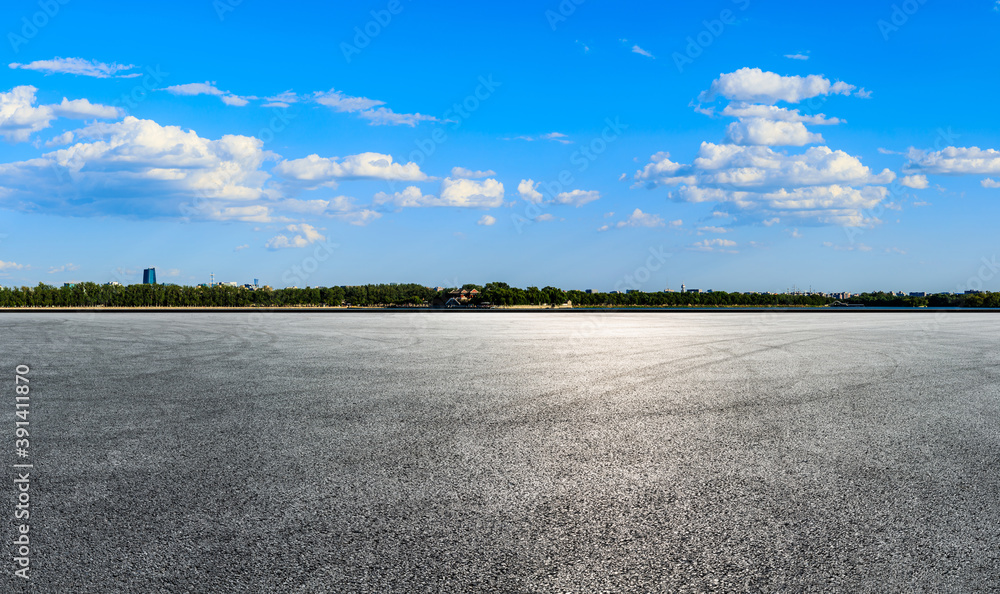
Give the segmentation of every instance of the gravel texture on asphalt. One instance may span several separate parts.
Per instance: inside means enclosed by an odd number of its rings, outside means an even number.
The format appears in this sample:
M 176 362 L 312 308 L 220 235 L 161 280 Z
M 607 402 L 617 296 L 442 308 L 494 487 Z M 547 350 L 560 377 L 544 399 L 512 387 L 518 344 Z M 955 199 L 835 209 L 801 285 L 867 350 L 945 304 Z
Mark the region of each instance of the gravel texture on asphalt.
M 4 540 L 14 539 L 14 366 L 31 367 L 31 581 L 15 579 L 9 553 L 0 590 L 48 592 L 406 592 L 998 591 L 1000 576 L 1000 317 L 994 314 L 606 313 L 474 315 L 409 312 L 358 314 L 22 314 L 0 317 L 4 460 Z

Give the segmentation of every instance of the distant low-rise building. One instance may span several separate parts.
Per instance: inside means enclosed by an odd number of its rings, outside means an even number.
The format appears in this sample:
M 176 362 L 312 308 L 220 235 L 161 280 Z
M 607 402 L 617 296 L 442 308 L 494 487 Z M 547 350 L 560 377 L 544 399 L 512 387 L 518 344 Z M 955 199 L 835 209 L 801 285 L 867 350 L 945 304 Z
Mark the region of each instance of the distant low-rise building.
M 926 292 L 910 292 L 909 295 L 911 297 L 925 297 L 927 296 Z

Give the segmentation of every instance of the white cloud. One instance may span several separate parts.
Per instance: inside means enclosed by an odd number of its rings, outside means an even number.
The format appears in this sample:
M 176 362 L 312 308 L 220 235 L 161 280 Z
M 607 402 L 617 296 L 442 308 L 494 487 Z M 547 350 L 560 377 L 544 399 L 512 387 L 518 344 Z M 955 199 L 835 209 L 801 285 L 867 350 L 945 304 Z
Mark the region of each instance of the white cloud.
M 545 213 L 531 219 L 535 222 L 550 222 L 556 220 L 555 216 L 550 213 Z
M 238 251 L 236 252 L 246 249 L 250 248 L 249 244 L 242 244 L 244 245 L 236 246 L 233 251 Z
M 301 159 L 283 160 L 275 166 L 273 172 L 285 178 L 301 182 L 312 182 L 318 184 L 335 184 L 337 180 L 374 179 L 397 181 L 424 181 L 428 179 L 416 163 L 411 162 L 404 164 L 393 162 L 392 155 L 370 152 L 342 157 L 326 158 L 313 154 Z
M 645 213 L 640 209 L 636 208 L 629 217 L 628 219 L 620 221 L 614 224 L 614 228 L 635 227 L 662 227 L 667 224 L 660 216 L 655 214 Z M 601 231 L 611 228 L 609 225 L 605 225 L 598 229 Z M 672 221 L 671 226 L 675 226 Z
M 670 160 L 668 152 L 661 151 L 651 155 L 651 162 L 636 172 L 635 177 L 639 186 L 644 182 L 653 186 L 666 183 L 675 183 L 673 175 L 679 171 L 683 166 Z
M 346 95 L 341 92 L 331 88 L 328 92 L 314 92 L 313 99 L 315 102 L 333 109 L 339 112 L 356 112 L 371 109 L 385 104 L 384 101 Z
M 823 143 L 823 137 L 817 133 L 810 133 L 802 122 L 777 121 L 759 118 L 750 118 L 731 123 L 727 129 L 727 139 L 734 144 L 749 145 L 767 145 L 772 146 L 779 145 L 802 146 L 808 144 Z
M 797 76 L 785 76 L 755 68 L 745 67 L 730 73 L 725 73 L 711 83 L 710 88 L 699 95 L 699 101 L 709 102 L 718 96 L 737 101 L 746 101 L 756 103 L 773 104 L 779 101 L 797 103 L 803 100 L 822 95 L 835 94 L 849 95 L 856 87 L 839 81 L 834 83 L 821 75 Z
M 33 133 L 49 127 L 53 119 L 60 118 L 78 119 L 99 118 L 118 118 L 124 113 L 116 107 L 90 103 L 87 99 L 71 100 L 63 98 L 62 103 L 56 104 L 35 106 L 37 89 L 32 86 L 19 86 L 0 94 L 0 136 L 11 142 L 21 142 L 28 141 Z
M 717 233 L 722 234 L 727 233 L 733 230 L 724 227 L 712 226 L 701 226 L 703 227 L 698 227 L 698 231 L 706 233 Z
M 572 141 L 568 140 L 567 135 L 559 132 L 552 132 L 545 134 L 541 135 L 540 138 L 544 140 L 549 140 L 557 142 L 564 144 L 572 144 Z
M 422 121 L 439 121 L 438 118 L 417 113 L 411 114 L 394 112 L 391 108 L 384 107 L 385 101 L 347 95 L 334 89 L 328 91 L 314 93 L 312 97 L 313 101 L 339 112 L 354 113 L 360 118 L 368 120 L 371 125 L 406 125 L 412 127 Z
M 632 47 L 631 51 L 634 53 L 650 58 L 655 59 L 655 56 L 646 50 L 645 50 L 636 44 Z
M 416 113 L 412 114 L 395 112 L 388 108 L 380 107 L 373 110 L 366 110 L 357 113 L 358 117 L 368 120 L 371 125 L 405 125 L 413 127 L 420 122 L 425 121 L 438 121 L 437 117 Z
M 115 119 L 122 115 L 123 111 L 116 107 L 99 104 L 92 104 L 88 99 L 69 100 L 64 97 L 61 103 L 49 106 L 56 117 L 72 119 Z
M 860 243 L 843 245 L 835 244 L 831 242 L 823 242 L 823 246 L 839 251 L 855 251 L 868 252 L 872 250 L 870 246 Z
M 61 273 L 69 271 L 76 271 L 80 267 L 72 263 L 68 263 L 57 267 L 51 267 L 48 272 L 48 274 L 52 274 Z
M 567 204 L 579 207 L 597 200 L 601 197 L 599 191 L 586 191 L 577 189 L 572 191 L 559 193 L 555 197 L 554 202 L 560 204 Z
M 900 180 L 901 185 L 911 188 L 918 189 L 926 189 L 929 185 L 926 175 L 909 175 L 907 176 L 903 176 Z
M 205 202 L 194 213 L 202 218 L 223 221 L 234 221 L 268 223 L 288 221 L 286 217 L 274 217 L 270 208 L 261 204 L 245 206 L 226 206 L 217 202 Z
M 356 226 L 367 226 L 369 223 L 382 217 L 382 214 L 376 211 L 369 209 L 363 209 L 336 215 L 335 216 L 340 219 L 345 220 L 351 225 Z
M 186 96 L 207 95 L 219 97 L 226 105 L 239 106 L 244 106 L 248 104 L 247 98 L 241 97 L 232 93 L 218 89 L 213 82 L 207 82 L 201 83 L 192 83 L 169 86 L 164 89 L 172 94 L 180 96 Z
M 275 204 L 276 208 L 288 212 L 316 215 L 328 215 L 341 214 L 351 212 L 357 209 L 356 201 L 353 197 L 345 196 L 338 196 L 327 200 L 325 199 L 304 200 L 294 199 L 285 199 Z
M 496 222 L 496 218 L 492 216 L 488 215 L 484 215 L 477 221 L 477 225 L 486 226 L 493 226 Z
M 540 182 L 535 182 L 530 179 L 525 179 L 520 182 L 518 186 L 518 191 L 520 196 L 529 203 L 538 204 L 542 203 L 544 198 L 542 194 L 536 190 Z
M 13 270 L 21 270 L 28 267 L 11 261 L 4 261 L 0 260 L 0 272 L 4 271 Z
M 298 103 L 300 99 L 293 91 L 289 90 L 273 96 L 265 97 L 263 107 L 273 107 L 286 108 L 290 106 L 290 104 Z
M 50 148 L 56 146 L 63 146 L 72 142 L 74 138 L 74 133 L 71 131 L 66 131 L 45 142 L 45 147 Z
M 742 210 L 756 213 L 759 217 L 813 221 L 819 223 L 846 226 L 857 226 L 870 225 L 877 222 L 866 214 L 888 196 L 886 188 L 881 186 L 867 186 L 858 188 L 836 185 L 802 187 L 789 189 L 782 188 L 768 192 L 750 192 L 715 189 L 711 190 L 683 186 L 676 193 L 679 199 L 694 202 L 713 200 L 730 202 Z M 765 224 L 772 219 L 764 219 Z
M 1000 188 L 1000 181 L 997 181 L 990 178 L 986 178 L 980 181 L 982 187 L 987 188 Z
M 933 151 L 917 149 L 911 147 L 906 154 L 908 161 L 904 166 L 904 171 L 913 172 L 917 171 L 936 174 L 1000 174 L 1000 151 L 993 149 L 981 149 L 977 147 L 947 147 L 939 151 Z
M 690 246 L 690 249 L 697 251 L 715 252 L 732 253 L 736 253 L 736 250 L 730 249 L 738 245 L 735 241 L 723 239 L 707 239 L 695 243 Z
M 39 71 L 48 74 L 61 73 L 79 75 L 100 78 L 131 78 L 140 76 L 140 73 L 127 73 L 135 67 L 129 64 L 105 63 L 94 60 L 89 60 L 81 58 L 56 58 L 49 60 L 37 60 L 27 64 L 13 63 L 9 64 L 9 68 Z
M 120 122 L 91 124 L 76 133 L 87 140 L 27 161 L 0 164 L 0 185 L 10 190 L 13 204 L 30 203 L 37 207 L 59 208 L 64 214 L 92 214 L 121 213 L 177 216 L 182 202 L 195 200 L 198 207 L 189 214 L 196 217 L 265 220 L 266 206 L 244 206 L 265 197 L 263 186 L 269 176 L 259 169 L 269 155 L 262 150 L 262 141 L 252 137 L 227 135 L 215 141 L 200 137 L 195 132 L 129 116 Z M 227 210 L 225 202 L 240 202 L 241 210 Z M 85 201 L 66 200 L 85 196 Z
M 480 181 L 461 179 L 446 178 L 442 181 L 441 192 L 441 200 L 448 205 L 466 207 L 499 207 L 503 204 L 504 190 L 503 185 L 496 180 L 491 178 Z
M 784 57 L 795 60 L 800 60 L 804 61 L 809 59 L 808 55 L 800 53 L 794 54 L 785 54 Z
M 833 125 L 846 123 L 837 117 L 827 118 L 824 114 L 802 115 L 799 110 L 769 105 L 751 104 L 738 102 L 728 104 L 720 114 L 724 116 L 740 118 L 759 118 L 771 120 L 791 122 L 800 122 L 813 125 Z
M 322 241 L 326 239 L 323 235 L 310 225 L 303 223 L 289 225 L 284 229 L 288 232 L 294 234 L 291 238 L 284 234 L 279 234 L 272 238 L 266 243 L 265 247 L 274 250 L 288 248 L 301 248 L 306 247 L 318 241 Z
M 489 208 L 501 206 L 503 202 L 504 190 L 502 184 L 494 179 L 487 179 L 480 182 L 475 180 L 446 178 L 442 183 L 440 197 L 423 194 L 421 190 L 415 186 L 409 186 L 402 191 L 391 194 L 380 192 L 374 196 L 373 203 L 377 205 L 384 204 L 392 204 L 399 208 L 412 207 L 448 207 Z
M 765 226 L 766 227 L 770 227 L 779 223 L 780 223 L 780 218 L 775 217 L 777 218 L 774 218 L 762 221 L 761 224 Z
M 721 187 L 734 190 L 766 189 L 799 186 L 841 184 L 857 185 L 864 184 L 885 184 L 895 180 L 895 174 L 887 169 L 876 175 L 857 158 L 842 151 L 834 151 L 825 146 L 812 147 L 799 154 L 780 152 L 764 146 L 744 146 L 703 142 L 697 157 L 690 166 L 671 167 L 663 178 L 657 179 L 650 175 L 644 177 L 662 185 L 674 185 L 681 183 L 703 187 Z M 651 170 L 648 164 L 642 173 Z
M 451 173 L 451 177 L 456 178 L 461 178 L 474 179 L 495 176 L 496 172 L 492 170 L 472 170 L 462 167 L 457 166 L 452 168 Z
M 373 199 L 373 204 L 378 205 L 387 204 L 391 204 L 399 208 L 412 207 L 439 206 L 441 205 L 436 197 L 432 195 L 425 195 L 417 186 L 408 186 L 404 190 L 390 194 L 383 192 L 378 192 Z
M 509 137 L 501 138 L 501 140 L 522 140 L 530 142 L 533 142 L 537 140 L 548 140 L 565 144 L 572 144 L 572 140 L 568 140 L 568 135 L 558 132 L 552 132 L 544 134 L 537 137 L 533 136 L 524 135 L 513 137 Z

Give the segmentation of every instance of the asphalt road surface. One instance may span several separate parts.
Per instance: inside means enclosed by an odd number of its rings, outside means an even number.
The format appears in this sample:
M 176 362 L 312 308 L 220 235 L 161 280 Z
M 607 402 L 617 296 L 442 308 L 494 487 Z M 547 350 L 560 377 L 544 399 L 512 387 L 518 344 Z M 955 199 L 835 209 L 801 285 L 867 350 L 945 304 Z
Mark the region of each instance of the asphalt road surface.
M 998 591 L 1000 581 L 1000 314 L 807 313 L 491 314 L 409 312 L 350 314 L 0 314 L 0 442 L 6 462 L 2 592 L 403 592 Z M 12 464 L 30 460 L 30 581 L 14 577 L 16 474 Z M 14 375 L 18 364 L 30 366 L 30 452 L 24 459 L 15 456 Z

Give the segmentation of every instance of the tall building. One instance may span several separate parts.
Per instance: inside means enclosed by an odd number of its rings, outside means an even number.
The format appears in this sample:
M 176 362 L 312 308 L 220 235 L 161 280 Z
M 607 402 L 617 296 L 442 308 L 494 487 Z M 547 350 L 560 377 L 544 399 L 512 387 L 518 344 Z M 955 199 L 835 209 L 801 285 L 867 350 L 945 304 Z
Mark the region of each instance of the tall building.
M 156 284 L 156 277 L 155 268 L 148 268 L 143 270 L 143 284 Z

